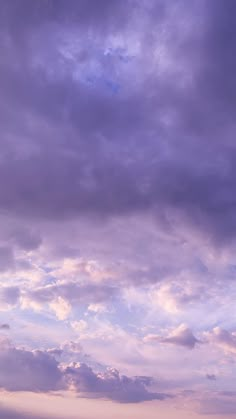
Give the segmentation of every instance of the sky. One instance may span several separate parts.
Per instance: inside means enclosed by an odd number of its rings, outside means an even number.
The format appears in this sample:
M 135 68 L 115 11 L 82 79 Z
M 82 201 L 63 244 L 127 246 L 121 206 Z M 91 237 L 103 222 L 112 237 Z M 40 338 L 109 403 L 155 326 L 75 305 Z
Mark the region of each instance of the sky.
M 236 0 L 0 0 L 0 298 L 0 419 L 157 419 L 236 419 L 236 284 L 236 49 Z

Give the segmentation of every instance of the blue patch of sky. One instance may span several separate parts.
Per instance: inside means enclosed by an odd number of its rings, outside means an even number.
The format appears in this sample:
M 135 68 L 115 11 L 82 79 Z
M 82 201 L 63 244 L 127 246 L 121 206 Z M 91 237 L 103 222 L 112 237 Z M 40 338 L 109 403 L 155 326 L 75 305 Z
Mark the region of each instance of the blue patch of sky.
M 104 76 L 99 76 L 95 74 L 90 74 L 85 77 L 85 83 L 87 83 L 90 87 L 94 88 L 101 89 L 105 92 L 113 94 L 118 94 L 121 88 L 121 85 L 117 82 Z
M 120 75 L 122 74 L 122 65 L 118 72 L 117 69 L 117 61 L 121 64 L 128 64 L 133 58 L 128 54 L 124 48 L 116 48 L 108 48 L 104 51 L 98 49 L 96 53 L 97 58 L 94 63 L 86 66 L 83 70 L 81 74 L 85 73 L 85 77 L 83 78 L 85 83 L 86 83 L 91 87 L 103 90 L 105 93 L 109 93 L 115 95 L 119 93 L 122 88 L 122 84 Z
M 33 348 L 48 348 L 60 345 L 62 343 L 70 339 L 71 335 L 71 327 L 67 321 L 63 322 L 58 320 L 55 316 L 42 312 L 38 313 L 31 310 L 15 310 L 11 314 L 12 319 L 9 323 L 11 327 L 10 332 L 11 337 L 15 343 Z
M 107 48 L 104 53 L 104 56 L 109 57 L 114 57 L 121 61 L 123 63 L 128 63 L 132 61 L 134 57 L 128 54 L 126 49 L 121 47 L 113 48 L 109 47 L 111 48 Z

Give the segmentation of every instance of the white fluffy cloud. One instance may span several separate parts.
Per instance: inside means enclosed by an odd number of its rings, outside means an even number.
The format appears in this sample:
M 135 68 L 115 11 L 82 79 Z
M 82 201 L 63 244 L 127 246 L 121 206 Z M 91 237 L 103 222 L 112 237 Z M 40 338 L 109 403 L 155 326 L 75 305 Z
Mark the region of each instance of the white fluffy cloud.
M 77 332 L 79 333 L 84 331 L 86 330 L 88 326 L 87 322 L 83 320 L 78 320 L 80 321 L 72 321 L 71 324 L 72 328 Z
M 49 306 L 59 320 L 66 320 L 69 316 L 71 312 L 72 307 L 71 307 L 70 303 L 63 298 L 59 296 L 56 299 L 51 302 L 50 302 Z

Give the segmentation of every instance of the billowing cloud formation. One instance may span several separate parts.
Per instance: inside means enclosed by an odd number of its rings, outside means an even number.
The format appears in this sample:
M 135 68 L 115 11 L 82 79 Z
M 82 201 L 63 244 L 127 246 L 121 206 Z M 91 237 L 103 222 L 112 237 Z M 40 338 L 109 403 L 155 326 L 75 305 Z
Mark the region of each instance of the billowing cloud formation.
M 101 397 L 124 403 L 134 403 L 151 400 L 162 400 L 169 397 L 167 394 L 162 393 L 148 392 L 147 387 L 152 383 L 150 377 L 138 377 L 130 378 L 124 375 L 120 375 L 119 371 L 112 369 L 108 369 L 103 373 L 95 373 L 87 364 L 72 364 L 72 366 L 68 366 L 64 372 L 69 375 L 71 383 L 78 392 L 84 393 L 89 397 Z
M 1 372 L 0 383 L 0 387 L 9 391 L 24 391 L 47 392 L 51 390 L 56 390 L 63 387 L 61 381 L 62 379 L 58 364 L 56 360 L 51 355 L 46 352 L 40 351 L 31 351 L 13 347 L 6 339 L 2 339 L 0 350 L 0 366 Z
M 64 350 L 69 350 L 75 353 L 79 353 L 78 350 L 74 352 L 72 344 L 64 346 L 63 350 L 55 349 L 46 351 L 38 350 L 31 351 L 23 348 L 15 348 L 6 338 L 2 338 L 0 350 L 0 367 L 1 371 L 0 384 L 0 388 L 10 391 L 46 392 L 72 388 L 80 394 L 86 394 L 87 397 L 96 398 L 105 398 L 119 402 L 128 403 L 134 403 L 156 399 L 161 400 L 171 396 L 163 393 L 150 392 L 146 389 L 153 382 L 150 377 L 139 376 L 132 378 L 120 374 L 116 369 L 108 369 L 104 372 L 94 372 L 92 368 L 84 363 L 73 363 L 69 365 L 59 364 L 55 357 L 60 356 Z

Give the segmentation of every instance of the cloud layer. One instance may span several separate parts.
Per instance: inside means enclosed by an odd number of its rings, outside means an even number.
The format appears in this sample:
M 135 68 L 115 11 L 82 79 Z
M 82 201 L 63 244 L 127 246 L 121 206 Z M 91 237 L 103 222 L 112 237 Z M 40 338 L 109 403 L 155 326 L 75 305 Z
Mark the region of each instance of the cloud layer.
M 221 1 L 210 3 L 181 0 L 175 9 L 161 1 L 151 2 L 146 6 L 139 2 L 103 2 L 100 11 L 95 2 L 73 2 L 67 7 L 64 2 L 36 2 L 33 6 L 27 1 L 20 3 L 1 3 L 2 29 L 2 43 L 5 59 L 1 66 L 1 83 L 4 99 L 1 104 L 2 126 L 2 155 L 0 171 L 2 181 L 0 206 L 2 211 L 40 217 L 61 218 L 84 214 L 104 216 L 151 210 L 161 219 L 172 214 L 180 216 L 203 231 L 207 231 L 215 237 L 224 236 L 231 237 L 235 229 L 233 190 L 235 177 L 232 126 L 234 111 L 232 106 L 234 63 L 232 48 L 235 38 L 231 17 L 234 4 L 231 0 L 224 7 Z M 156 34 L 148 30 L 156 18 Z M 199 30 L 190 29 L 192 22 Z M 20 138 L 16 147 L 16 136 Z M 167 36 L 162 35 L 163 27 Z M 14 114 L 14 124 L 10 119 Z
M 106 400 L 122 403 L 172 404 L 170 395 L 204 413 L 212 411 L 216 393 L 219 400 L 213 412 L 234 412 L 235 406 L 231 392 L 234 387 L 236 346 L 235 281 L 236 220 L 235 109 L 236 32 L 234 18 L 236 10 L 235 0 L 181 0 L 174 2 L 159 0 L 76 0 L 1 0 L 0 5 L 0 44 L 3 58 L 0 64 L 0 148 L 0 332 L 0 387 L 6 392 L 45 393 L 71 391 L 80 398 Z

